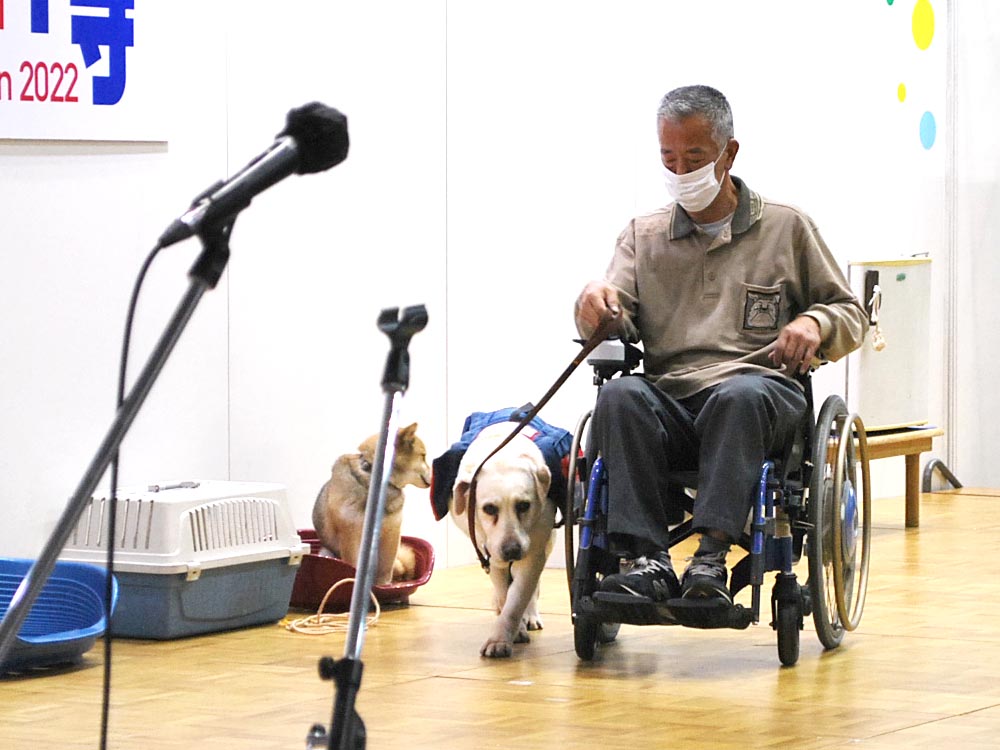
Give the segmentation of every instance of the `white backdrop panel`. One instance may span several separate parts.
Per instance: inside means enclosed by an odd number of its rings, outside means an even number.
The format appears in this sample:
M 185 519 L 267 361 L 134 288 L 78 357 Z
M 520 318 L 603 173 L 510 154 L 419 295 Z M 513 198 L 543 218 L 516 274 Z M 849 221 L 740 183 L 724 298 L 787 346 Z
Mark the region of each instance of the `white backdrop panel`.
M 258 200 L 236 225 L 231 276 L 231 478 L 282 482 L 288 486 L 295 520 L 302 527 L 311 527 L 311 505 L 335 458 L 380 430 L 384 396 L 379 385 L 390 345 L 375 324 L 381 308 L 426 304 L 430 321 L 411 343 L 411 388 L 400 401 L 400 424 L 419 423 L 430 453 L 442 451 L 445 386 L 445 76 L 443 3 L 396 2 L 374 4 L 311 2 L 297 4 L 297 14 L 234 13 L 230 70 L 231 163 L 247 159 L 281 129 L 287 109 L 318 99 L 348 116 L 351 145 L 348 160 L 328 173 L 294 178 Z M 402 533 L 427 539 L 444 556 L 443 530 L 430 515 L 427 492 L 410 487 Z M 265 26 L 270 54 L 261 54 L 260 38 Z
M 41 549 L 112 422 L 119 352 L 129 292 L 143 259 L 164 227 L 209 183 L 204 174 L 225 174 L 225 108 L 217 93 L 225 87 L 225 43 L 223 18 L 216 10 L 185 1 L 172 4 L 174 11 L 156 31 L 174 45 L 183 38 L 189 53 L 174 60 L 174 74 L 160 94 L 171 103 L 164 126 L 169 144 L 0 142 L 0 203 L 4 208 L 3 244 L 0 248 L 0 335 L 6 361 L 0 372 L 0 468 L 4 521 L 0 526 L 0 554 L 32 557 Z M 122 446 L 122 484 L 169 478 L 224 475 L 227 468 L 226 293 L 224 284 L 203 303 Z M 193 244 L 165 251 L 151 270 L 136 318 L 130 382 L 187 287 L 186 273 L 197 249 Z M 183 19 L 197 14 L 202 24 L 184 24 Z
M 1000 45 L 1000 7 L 989 0 L 973 0 L 956 7 L 958 35 L 956 49 L 957 86 L 956 179 L 958 213 L 956 217 L 957 263 L 957 353 L 954 371 L 956 412 L 954 472 L 965 486 L 987 487 L 1000 485 L 1000 463 L 996 458 L 996 447 L 1000 441 L 1000 399 L 995 388 L 1000 338 L 996 324 L 996 291 L 1000 282 L 1000 263 L 996 249 L 1000 246 L 1000 188 L 997 177 L 1000 172 L 1000 138 L 996 129 L 1000 107 L 993 93 L 1000 83 L 996 52 Z
M 163 35 L 184 45 L 165 93 L 172 103 L 167 146 L 0 144 L 0 196 L 5 208 L 2 338 L 9 363 L 0 371 L 1 465 L 7 480 L 3 503 L 14 511 L 0 536 L 6 550 L 29 555 L 42 541 L 111 418 L 115 360 L 129 285 L 147 247 L 200 190 L 239 168 L 271 142 L 290 108 L 318 99 L 347 113 L 353 143 L 348 161 L 328 173 L 293 178 L 258 198 L 236 223 L 229 273 L 206 300 L 126 444 L 125 479 L 210 477 L 287 483 L 297 523 L 308 525 L 312 500 L 334 458 L 377 430 L 383 400 L 379 383 L 388 343 L 373 325 L 382 307 L 425 303 L 431 323 L 412 343 L 412 386 L 402 402 L 402 422 L 418 421 L 432 457 L 449 447 L 468 412 L 537 400 L 574 354 L 571 304 L 585 281 L 603 274 L 617 234 L 632 215 L 662 204 L 654 112 L 662 93 L 676 85 L 700 81 L 720 87 L 732 100 L 741 150 L 733 171 L 769 197 L 796 203 L 812 214 L 839 260 L 940 250 L 944 243 L 944 6 L 936 1 L 938 31 L 928 51 L 915 48 L 908 4 L 747 3 L 736 0 L 600 2 L 383 2 L 378 5 L 310 0 L 284 14 L 257 0 L 211 6 L 175 2 Z M 141 308 L 135 362 L 143 358 L 183 289 L 197 242 L 171 249 L 155 266 Z M 429 539 L 446 565 L 472 560 L 470 546 L 429 517 L 425 492 L 409 491 L 404 532 Z M 580 371 L 547 408 L 542 418 L 569 429 L 595 396 L 589 373 Z M 929 150 L 920 145 L 917 125 L 924 111 L 937 113 L 939 143 Z M 982 132 L 964 157 L 970 170 L 996 155 Z M 841 389 L 842 377 L 830 367 L 817 378 L 818 391 Z M 968 254 L 987 253 L 988 234 Z M 886 494 L 901 494 L 901 478 L 886 486 Z M 942 382 L 933 361 L 927 376 Z
M 571 304 L 586 281 L 601 275 L 611 256 L 616 235 L 633 215 L 664 204 L 654 115 L 662 94 L 680 84 L 707 83 L 724 91 L 733 105 L 740 152 L 733 171 L 766 196 L 799 205 L 812 215 L 844 269 L 851 258 L 939 250 L 943 240 L 943 158 L 920 147 L 915 109 L 896 98 L 900 76 L 908 76 L 912 93 L 943 113 L 943 54 L 930 60 L 916 56 L 908 12 L 876 3 L 863 7 L 781 1 L 761 5 L 725 0 L 679 3 L 522 2 L 448 5 L 448 248 L 449 350 L 448 435 L 455 438 L 468 411 L 510 406 L 537 399 L 573 356 Z M 586 371 L 574 376 L 541 416 L 570 430 L 595 395 Z M 837 363 L 816 375 L 816 399 L 843 390 L 844 367 Z M 902 473 L 878 488 L 889 494 L 902 494 Z

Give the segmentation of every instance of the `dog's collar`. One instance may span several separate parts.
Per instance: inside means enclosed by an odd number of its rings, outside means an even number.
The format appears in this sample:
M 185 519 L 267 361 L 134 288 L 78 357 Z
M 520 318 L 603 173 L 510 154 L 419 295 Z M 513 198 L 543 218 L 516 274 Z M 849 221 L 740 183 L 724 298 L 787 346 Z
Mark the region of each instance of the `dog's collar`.
M 372 464 L 363 456 L 359 456 L 360 460 L 360 466 L 362 471 L 370 476 L 372 471 Z M 388 485 L 402 492 L 402 488 L 396 485 L 389 481 Z

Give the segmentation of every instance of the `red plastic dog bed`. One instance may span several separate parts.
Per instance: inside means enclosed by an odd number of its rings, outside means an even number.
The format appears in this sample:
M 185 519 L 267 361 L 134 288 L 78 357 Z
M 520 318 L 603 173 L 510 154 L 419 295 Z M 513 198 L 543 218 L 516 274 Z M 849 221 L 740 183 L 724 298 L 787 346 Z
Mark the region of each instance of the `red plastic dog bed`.
M 310 545 L 311 552 L 304 556 L 295 578 L 290 600 L 290 607 L 316 611 L 328 590 L 338 581 L 356 576 L 356 568 L 338 558 L 319 555 L 321 544 L 314 529 L 298 529 L 301 540 Z M 380 604 L 406 604 L 411 594 L 430 579 L 434 564 L 434 552 L 432 546 L 424 540 L 403 535 L 400 542 L 414 549 L 416 561 L 415 579 L 373 586 L 372 592 Z M 327 600 L 323 613 L 349 611 L 354 582 L 338 587 Z

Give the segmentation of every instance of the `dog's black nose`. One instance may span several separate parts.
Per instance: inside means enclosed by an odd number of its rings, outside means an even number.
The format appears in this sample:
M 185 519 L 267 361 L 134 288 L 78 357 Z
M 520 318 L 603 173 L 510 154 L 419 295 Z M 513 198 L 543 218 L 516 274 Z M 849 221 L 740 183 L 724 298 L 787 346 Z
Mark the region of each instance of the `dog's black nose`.
M 523 557 L 524 552 L 521 544 L 515 542 L 503 545 L 502 550 L 501 550 L 504 561 L 511 562 L 519 560 Z

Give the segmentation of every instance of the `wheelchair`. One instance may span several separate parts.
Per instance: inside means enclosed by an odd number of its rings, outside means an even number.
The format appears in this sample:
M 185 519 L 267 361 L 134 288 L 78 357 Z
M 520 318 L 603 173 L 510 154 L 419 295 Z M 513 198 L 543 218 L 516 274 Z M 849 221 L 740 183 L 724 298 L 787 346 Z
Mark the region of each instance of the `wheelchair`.
M 730 570 L 729 586 L 734 602 L 675 598 L 662 602 L 599 590 L 602 577 L 619 572 L 621 561 L 609 548 L 607 529 L 608 493 L 607 470 L 600 455 L 585 454 L 588 423 L 594 411 L 583 413 L 575 428 L 568 466 L 565 517 L 565 555 L 576 653 L 581 660 L 592 661 L 599 646 L 615 641 L 621 625 L 678 625 L 703 629 L 726 628 L 744 629 L 759 622 L 765 573 L 776 571 L 770 602 L 770 625 L 776 632 L 779 661 L 786 667 L 798 662 L 804 619 L 811 614 L 818 638 L 826 650 L 840 646 L 846 632 L 859 627 L 867 590 L 871 534 L 871 501 L 867 443 L 863 422 L 857 414 L 849 413 L 842 398 L 832 394 L 823 403 L 815 422 L 810 377 L 801 378 L 809 404 L 793 441 L 779 454 L 763 461 L 747 528 L 736 544 L 747 552 Z M 630 343 L 612 339 L 601 343 L 588 357 L 598 389 L 613 376 L 630 374 L 640 363 L 642 351 Z M 690 515 L 697 490 L 697 472 L 688 471 L 669 474 L 672 497 L 684 510 L 684 519 L 668 530 L 670 548 L 695 534 Z M 800 586 L 794 568 L 804 554 L 807 559 L 807 582 Z M 739 592 L 750 588 L 749 606 L 735 600 Z

